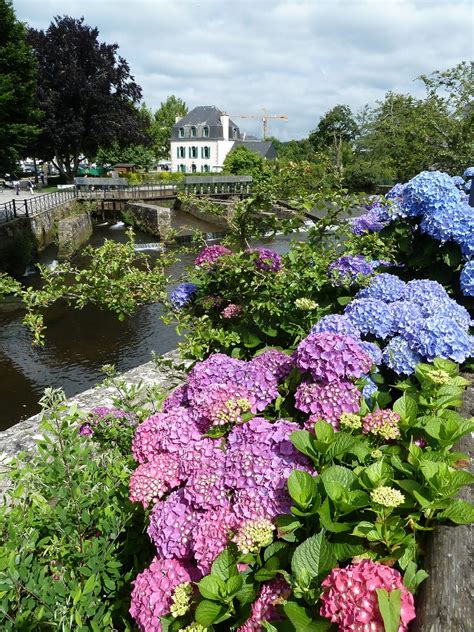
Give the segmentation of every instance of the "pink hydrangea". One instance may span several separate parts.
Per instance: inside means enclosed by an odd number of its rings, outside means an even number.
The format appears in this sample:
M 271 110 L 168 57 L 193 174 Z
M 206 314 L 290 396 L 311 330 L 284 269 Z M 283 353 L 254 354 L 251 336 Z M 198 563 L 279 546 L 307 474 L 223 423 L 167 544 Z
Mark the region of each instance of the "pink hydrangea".
M 338 625 L 339 632 L 384 632 L 384 627 L 378 606 L 376 589 L 380 588 L 389 591 L 401 589 L 401 617 L 398 632 L 406 632 L 410 621 L 415 618 L 414 597 L 404 585 L 401 574 L 393 568 L 372 561 L 367 559 L 342 569 L 338 568 L 333 569 L 329 575 L 322 583 L 324 591 L 321 597 L 321 605 L 320 614 Z
M 199 514 L 197 522 L 193 532 L 193 545 L 194 557 L 201 572 L 205 575 L 210 572 L 212 564 L 216 558 L 225 548 L 228 542 L 230 532 L 236 528 L 237 524 L 236 518 L 229 503 L 224 504 L 226 505 Z
M 203 248 L 199 253 L 194 262 L 195 266 L 202 266 L 206 264 L 212 265 L 216 260 L 224 255 L 228 254 L 232 254 L 231 250 L 221 245 L 211 245 Z
M 312 333 L 300 343 L 294 355 L 296 365 L 300 370 L 310 372 L 313 378 L 325 382 L 330 382 L 342 380 L 349 378 L 358 378 L 370 371 L 372 365 L 372 361 L 359 344 L 350 337 L 345 335 L 326 332 Z
M 238 490 L 234 493 L 233 500 L 233 511 L 236 517 L 240 521 L 253 520 L 259 518 L 264 518 L 272 520 L 279 515 L 289 513 L 292 503 L 286 488 L 270 487 L 261 486 L 259 487 L 250 487 Z
M 268 349 L 254 358 L 250 363 L 251 365 L 259 367 L 263 370 L 268 371 L 280 382 L 284 380 L 289 374 L 295 365 L 293 358 L 282 352 L 276 349 Z
M 251 616 L 243 625 L 238 628 L 238 632 L 261 632 L 263 628 L 260 624 L 264 621 L 273 621 L 282 619 L 276 608 L 277 604 L 281 603 L 287 599 L 291 592 L 291 588 L 283 578 L 277 577 L 267 583 L 263 584 L 257 599 L 252 605 Z
M 242 306 L 232 303 L 231 303 L 225 307 L 221 312 L 222 317 L 226 319 L 231 319 L 239 315 L 242 311 Z
M 82 436 L 90 436 L 94 435 L 94 427 L 103 423 L 107 425 L 117 421 L 119 425 L 135 425 L 138 421 L 137 416 L 133 413 L 129 413 L 119 408 L 114 408 L 103 406 L 95 407 L 90 410 L 89 421 L 80 426 L 79 433 Z
M 322 385 L 318 384 L 304 383 L 300 384 L 297 389 L 295 395 L 295 408 L 312 414 L 305 425 L 311 430 L 314 423 L 321 419 L 331 424 L 335 430 L 339 430 L 339 421 L 342 413 L 355 413 L 359 411 L 361 394 L 354 384 L 344 381 L 337 381 Z
M 191 474 L 184 489 L 184 496 L 195 508 L 208 509 L 213 509 L 226 504 L 228 497 L 228 493 L 224 483 L 224 462 L 220 463 L 214 463 L 212 467 L 204 468 L 195 468 Z
M 138 463 L 143 463 L 154 459 L 157 454 L 164 452 L 174 452 L 181 453 L 184 449 L 188 449 L 192 443 L 201 439 L 201 433 L 189 411 L 183 408 L 174 408 L 165 413 L 157 413 L 149 417 L 138 427 L 132 442 L 132 452 L 135 459 Z
M 182 489 L 172 493 L 166 500 L 158 502 L 154 507 L 150 515 L 150 523 L 148 529 L 148 534 L 155 545 L 159 556 L 165 558 L 189 559 L 192 554 L 192 533 L 198 521 L 197 515 L 184 496 Z
M 204 390 L 198 391 L 194 391 L 191 400 L 194 415 L 197 421 L 198 426 L 201 431 L 206 432 L 210 426 L 217 426 L 242 423 L 242 414 L 250 411 L 252 407 L 249 399 L 254 399 L 246 388 L 237 386 L 233 383 L 227 384 L 212 383 Z M 256 412 L 254 404 L 252 412 Z
M 160 617 L 169 614 L 173 593 L 177 586 L 185 582 L 191 582 L 198 579 L 199 573 L 192 567 L 174 559 L 161 559 L 155 558 L 149 567 L 139 574 L 133 582 L 133 588 L 131 598 L 130 614 L 135 620 L 140 630 L 144 632 L 162 632 Z
M 371 433 L 380 436 L 386 440 L 395 439 L 400 436 L 399 424 L 401 415 L 389 409 L 379 409 L 366 415 L 362 421 L 362 429 L 365 434 Z
M 133 502 L 142 502 L 144 509 L 151 503 L 156 503 L 171 489 L 179 485 L 183 479 L 180 470 L 179 459 L 174 455 L 167 453 L 156 456 L 154 460 L 140 465 L 133 473 L 130 480 L 130 500 Z

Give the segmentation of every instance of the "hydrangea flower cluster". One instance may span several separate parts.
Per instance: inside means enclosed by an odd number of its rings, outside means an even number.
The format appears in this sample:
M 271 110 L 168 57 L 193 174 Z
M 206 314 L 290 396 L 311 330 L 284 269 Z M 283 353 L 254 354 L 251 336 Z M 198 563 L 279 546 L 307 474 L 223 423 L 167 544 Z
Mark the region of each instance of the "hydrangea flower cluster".
M 399 506 L 405 502 L 405 496 L 398 490 L 394 488 L 387 486 L 379 486 L 372 491 L 370 495 L 373 502 L 382 506 L 389 508 L 395 508 Z
M 228 254 L 232 254 L 231 250 L 221 245 L 211 245 L 203 248 L 199 253 L 194 262 L 196 266 L 200 267 L 206 264 L 211 265 L 215 263 L 215 261 L 224 255 Z
M 356 217 L 351 220 L 351 232 L 356 235 L 361 235 L 365 232 L 380 232 L 384 228 L 385 224 L 380 218 L 380 213 L 379 209 L 374 209 L 369 212 Z
M 420 361 L 432 361 L 436 356 L 462 363 L 474 353 L 474 338 L 468 334 L 472 321 L 467 310 L 450 298 L 443 286 L 434 281 L 416 279 L 406 283 L 394 275 L 383 273 L 373 278 L 368 287 L 361 289 L 346 307 L 344 317 L 325 317 L 312 329 L 323 330 L 344 329 L 356 340 L 366 336 L 373 336 L 381 341 L 386 340 L 381 362 L 399 374 L 410 375 Z M 372 352 L 365 346 L 365 350 L 378 363 L 377 351 L 372 347 Z
M 366 415 L 362 421 L 362 427 L 363 433 L 379 436 L 386 440 L 392 440 L 398 438 L 400 434 L 399 426 L 400 418 L 399 414 L 389 409 L 378 409 L 373 412 Z
M 466 296 L 474 296 L 474 261 L 470 261 L 466 263 L 461 272 L 460 279 L 460 284 L 462 292 Z
M 94 429 L 103 424 L 108 425 L 112 423 L 124 426 L 134 426 L 137 422 L 137 418 L 135 414 L 124 411 L 122 409 L 114 407 L 99 406 L 91 409 L 89 420 L 81 425 L 79 429 L 79 434 L 82 436 L 90 436 L 94 434 Z
M 174 308 L 178 310 L 181 309 L 191 302 L 193 298 L 197 291 L 197 286 L 193 283 L 187 282 L 179 285 L 176 289 L 171 292 L 170 296 L 170 300 Z
M 328 270 L 329 274 L 333 281 L 333 285 L 349 285 L 373 274 L 375 270 L 381 263 L 375 260 L 369 260 L 365 257 L 361 255 L 346 255 L 339 258 L 329 265 Z
M 178 388 L 165 402 L 164 411 L 151 416 L 138 427 L 132 445 L 133 455 L 139 464 L 130 481 L 130 499 L 151 506 L 148 534 L 156 549 L 157 557 L 150 567 L 137 578 L 130 611 L 143 631 L 160 630 L 158 617 L 187 607 L 188 589 L 179 592 L 178 587 L 209 572 L 214 560 L 233 538 L 241 548 L 252 552 L 271 543 L 275 529 L 272 521 L 277 515 L 288 512 L 291 504 L 287 488 L 288 477 L 295 468 L 315 474 L 309 462 L 291 443 L 290 435 L 301 427 L 298 423 L 281 420 L 271 422 L 257 415 L 243 424 L 242 411 L 251 409 L 255 414 L 277 398 L 279 384 L 294 367 L 294 360 L 279 350 L 269 349 L 248 363 L 218 353 L 195 365 L 185 385 Z M 276 597 L 270 583 L 261 600 L 254 603 L 255 616 L 247 623 L 252 625 L 271 609 Z M 206 431 L 217 424 L 226 434 L 216 439 L 206 436 Z M 225 426 L 221 426 L 223 409 L 226 415 Z
M 236 317 L 237 316 L 242 312 L 242 308 L 241 306 L 236 304 L 231 303 L 225 307 L 221 312 L 222 317 L 229 320 Z
M 277 576 L 276 578 L 267 583 L 263 584 L 257 600 L 252 605 L 251 617 L 241 626 L 238 628 L 237 632 L 261 632 L 262 628 L 262 621 L 274 621 L 282 619 L 277 610 L 276 606 L 287 598 L 291 592 L 290 587 L 283 578 Z
M 256 254 L 255 265 L 259 270 L 265 271 L 278 272 L 281 267 L 281 258 L 279 254 L 274 251 L 270 249 L 261 247 L 263 248 L 251 249 L 247 252 Z
M 415 612 L 413 596 L 403 583 L 403 578 L 398 571 L 388 566 L 367 559 L 344 568 L 335 568 L 322 583 L 324 591 L 321 597 L 321 604 L 320 614 L 337 624 L 340 632 L 351 632 L 357 630 L 361 632 L 384 632 L 385 627 L 379 610 L 376 589 L 384 589 L 389 592 L 397 589 L 401 590 L 401 611 L 399 632 L 407 632 L 409 622 L 415 618 Z

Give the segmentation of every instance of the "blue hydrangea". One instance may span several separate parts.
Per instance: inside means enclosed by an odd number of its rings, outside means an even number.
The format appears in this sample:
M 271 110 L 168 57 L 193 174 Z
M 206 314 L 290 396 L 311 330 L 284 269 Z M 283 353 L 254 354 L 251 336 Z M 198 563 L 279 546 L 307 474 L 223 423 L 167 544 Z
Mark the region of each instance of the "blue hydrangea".
M 407 340 L 400 336 L 396 336 L 388 343 L 383 352 L 383 363 L 399 375 L 409 375 L 413 373 L 417 364 L 422 361 L 422 357 L 415 351 L 411 349 Z
M 356 235 L 360 235 L 366 232 L 379 232 L 383 229 L 385 225 L 380 219 L 378 213 L 371 211 L 367 213 L 354 218 L 351 221 L 351 232 Z
M 423 357 L 430 361 L 437 357 L 453 360 L 455 362 L 462 363 L 473 354 L 474 346 L 474 338 L 468 334 L 467 330 L 463 328 L 457 323 L 450 318 L 434 315 L 425 320 L 422 328 L 413 330 L 405 335 L 411 349 L 416 351 Z
M 456 176 L 458 175 L 452 177 L 452 182 L 453 180 L 454 185 L 462 187 L 464 187 L 465 183 L 464 179 L 460 176 Z
M 388 273 L 382 273 L 372 279 L 369 286 L 361 290 L 357 293 L 356 298 L 376 299 L 386 302 L 392 302 L 398 300 L 403 294 L 406 283 L 396 276 Z
M 469 296 L 474 296 L 474 261 L 468 261 L 463 268 L 460 275 L 460 283 L 461 289 L 464 295 Z
M 464 178 L 473 178 L 474 176 L 474 167 L 472 166 L 467 168 L 466 169 L 463 174 Z
M 472 180 L 470 179 L 468 180 L 467 180 L 464 186 L 465 193 L 466 192 L 470 192 L 472 184 Z
M 404 192 L 404 205 L 409 215 L 415 216 L 423 214 L 436 215 L 449 215 L 452 211 L 461 202 L 461 194 L 452 181 L 452 177 L 445 173 L 437 171 L 430 172 L 424 171 L 413 178 L 405 185 Z
M 367 384 L 363 387 L 362 392 L 362 394 L 365 399 L 367 403 L 370 403 L 373 396 L 374 395 L 378 392 L 378 388 L 376 383 L 369 377 L 367 377 Z
M 410 301 L 421 305 L 432 298 L 444 299 L 450 298 L 443 286 L 439 283 L 435 281 L 424 279 L 415 279 L 406 283 L 401 299 L 401 300 Z
M 474 209 L 469 206 L 467 198 L 464 198 L 462 202 L 456 210 L 454 217 L 454 223 L 451 232 L 451 237 L 461 248 L 464 255 L 468 257 L 474 256 Z
M 349 319 L 342 315 L 332 314 L 322 317 L 312 328 L 310 333 L 332 333 L 346 335 L 350 336 L 357 341 L 359 340 L 361 334 L 359 330 L 351 323 Z
M 379 264 L 375 261 L 370 261 L 361 255 L 346 255 L 339 258 L 329 265 L 328 269 L 335 285 L 349 285 L 358 280 L 362 277 L 371 275 Z
M 197 290 L 197 286 L 195 284 L 187 282 L 179 285 L 176 289 L 171 292 L 170 296 L 170 300 L 173 305 L 175 309 L 181 309 L 191 301 L 193 297 Z
M 346 306 L 345 314 L 352 324 L 358 328 L 362 334 L 372 334 L 378 338 L 384 339 L 391 335 L 393 323 L 393 315 L 388 305 L 381 300 L 371 299 L 354 299 L 351 303 Z
M 358 343 L 362 348 L 365 351 L 372 361 L 374 365 L 379 366 L 382 362 L 382 352 L 380 348 L 374 343 L 366 341 L 362 341 Z
M 433 316 L 437 316 L 450 319 L 466 330 L 471 326 L 471 318 L 469 313 L 466 309 L 451 298 L 433 298 L 426 301 L 420 305 L 420 309 L 424 318 L 427 318 Z
M 417 304 L 410 301 L 403 300 L 401 301 L 396 301 L 390 304 L 390 309 L 392 310 L 393 320 L 393 332 L 403 335 L 414 327 L 418 327 L 423 319 L 423 314 L 421 308 Z

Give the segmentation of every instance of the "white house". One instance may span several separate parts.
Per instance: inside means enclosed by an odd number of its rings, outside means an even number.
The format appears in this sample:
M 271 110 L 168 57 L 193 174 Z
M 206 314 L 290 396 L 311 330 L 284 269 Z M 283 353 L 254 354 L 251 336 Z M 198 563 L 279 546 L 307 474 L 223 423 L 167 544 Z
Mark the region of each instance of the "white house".
M 245 140 L 245 134 L 241 134 L 239 127 L 234 123 L 226 113 L 221 111 L 216 106 L 199 106 L 191 110 L 185 117 L 178 117 L 172 129 L 171 140 L 171 171 L 176 172 L 180 171 L 186 173 L 221 172 L 226 155 L 236 146 L 243 145 L 269 159 L 276 157 L 272 143 L 268 141 Z

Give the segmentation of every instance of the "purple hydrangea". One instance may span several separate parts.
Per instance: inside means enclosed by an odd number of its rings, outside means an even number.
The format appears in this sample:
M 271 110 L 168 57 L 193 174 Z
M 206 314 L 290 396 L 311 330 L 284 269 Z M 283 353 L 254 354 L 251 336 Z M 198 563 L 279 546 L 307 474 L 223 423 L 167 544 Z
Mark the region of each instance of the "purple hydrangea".
M 295 366 L 293 358 L 282 352 L 276 349 L 266 349 L 264 352 L 253 358 L 250 364 L 260 368 L 261 370 L 270 372 L 279 383 L 284 380 Z
M 194 557 L 201 572 L 206 575 L 210 572 L 212 564 L 217 556 L 224 550 L 228 542 L 230 532 L 236 528 L 237 524 L 236 516 L 229 503 L 225 505 L 200 513 L 193 532 L 193 545 Z
M 164 558 L 176 558 L 182 560 L 189 559 L 192 554 L 192 534 L 198 522 L 198 516 L 184 496 L 183 490 L 174 491 L 166 500 L 158 502 L 154 507 L 150 515 L 150 521 L 148 529 L 148 535 L 156 547 L 159 557 Z
M 355 299 L 345 307 L 345 314 L 352 324 L 360 330 L 362 334 L 372 334 L 378 338 L 385 339 L 393 333 L 393 315 L 389 305 L 380 300 L 372 299 Z
M 357 329 L 345 315 L 330 314 L 322 317 L 311 329 L 311 333 L 319 333 L 323 332 L 340 334 L 350 336 L 355 340 L 359 339 L 361 334 L 359 329 Z
M 303 383 L 298 386 L 295 395 L 295 407 L 299 410 L 312 414 L 305 425 L 311 431 L 314 423 L 320 419 L 329 422 L 337 431 L 339 428 L 339 421 L 342 413 L 355 413 L 359 411 L 361 394 L 355 385 L 347 381 L 338 381 L 323 385 L 307 383 Z
M 328 266 L 328 270 L 332 278 L 335 285 L 349 285 L 359 280 L 364 277 L 372 275 L 379 262 L 367 260 L 363 255 L 346 255 L 339 258 Z
M 418 363 L 422 362 L 422 358 L 416 351 L 412 350 L 407 340 L 400 336 L 396 336 L 388 343 L 383 352 L 383 363 L 399 375 L 409 375 L 413 373 Z
M 261 247 L 263 248 L 251 249 L 248 252 L 256 254 L 255 265 L 259 270 L 275 272 L 279 271 L 281 267 L 281 256 L 273 250 Z
M 370 358 L 372 361 L 373 365 L 378 366 L 382 363 L 382 352 L 378 345 L 374 343 L 366 341 L 360 341 L 359 345 Z
M 182 407 L 186 407 L 188 403 L 187 388 L 187 384 L 182 384 L 173 390 L 163 402 L 162 407 L 163 412 L 168 412 L 175 408 Z
M 171 292 L 170 296 L 170 300 L 174 308 L 179 310 L 191 302 L 193 298 L 197 291 L 197 286 L 193 283 L 181 283 L 176 289 Z
M 294 355 L 296 365 L 300 370 L 310 372 L 313 378 L 325 382 L 331 382 L 349 378 L 358 377 L 369 372 L 372 365 L 371 359 L 362 349 L 358 343 L 348 336 L 324 332 L 320 333 L 312 333 L 299 344 Z
M 388 273 L 381 273 L 374 277 L 371 281 L 368 287 L 362 289 L 356 294 L 356 299 L 374 299 L 386 302 L 391 302 L 399 300 L 403 294 L 405 287 L 405 282 L 400 279 L 396 276 Z
M 463 268 L 460 275 L 460 284 L 462 292 L 466 296 L 474 296 L 474 261 L 468 261 Z
M 351 220 L 351 232 L 356 235 L 360 235 L 366 232 L 380 232 L 384 228 L 385 224 L 381 220 L 379 216 L 376 212 L 372 211 L 370 212 L 356 217 Z
M 195 265 L 199 267 L 205 264 L 211 265 L 218 259 L 224 255 L 228 254 L 232 254 L 229 249 L 221 245 L 211 245 L 203 248 L 199 253 L 194 262 Z

